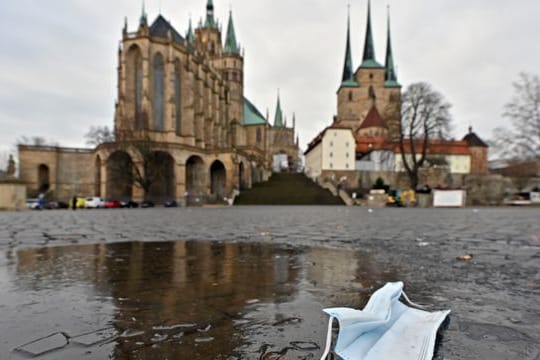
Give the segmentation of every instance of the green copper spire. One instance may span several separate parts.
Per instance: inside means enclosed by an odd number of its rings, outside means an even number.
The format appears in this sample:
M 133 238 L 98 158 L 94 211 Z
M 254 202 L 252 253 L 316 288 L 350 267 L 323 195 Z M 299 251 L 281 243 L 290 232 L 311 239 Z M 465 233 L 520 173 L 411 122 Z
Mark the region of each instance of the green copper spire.
M 140 25 L 147 25 L 147 14 L 145 8 L 145 1 L 143 0 L 142 3 L 142 10 L 140 18 Z
M 205 27 L 216 28 L 217 28 L 217 24 L 214 18 L 214 7 L 213 2 L 212 0 L 208 0 L 207 2 L 206 9 L 207 10 L 206 14 L 206 18 Z
M 388 6 L 387 30 L 387 46 L 386 51 L 385 70 L 386 68 L 385 77 L 385 86 L 390 87 L 398 87 L 402 86 L 398 83 L 394 64 L 392 46 L 391 41 L 390 18 L 390 10 Z
M 278 92 L 278 95 L 276 109 L 274 124 L 274 127 L 283 127 L 283 115 L 280 103 L 280 96 Z
M 368 0 L 367 21 L 366 33 L 364 46 L 363 59 L 361 67 L 372 68 L 382 68 L 382 66 L 376 61 L 371 22 L 371 2 L 372 1 Z
M 239 54 L 240 50 L 237 44 L 235 32 L 232 15 L 232 9 L 229 14 L 229 18 L 226 38 L 223 52 L 229 54 Z
M 188 46 L 188 47 L 192 48 L 194 45 L 195 39 L 193 30 L 192 25 L 192 21 L 190 17 L 189 22 L 189 26 L 188 30 L 186 34 L 186 38 Z
M 354 78 L 353 65 L 351 49 L 350 40 L 350 10 L 349 10 L 347 22 L 347 30 L 346 49 L 344 66 L 343 70 L 342 81 L 341 86 L 358 86 L 358 84 Z

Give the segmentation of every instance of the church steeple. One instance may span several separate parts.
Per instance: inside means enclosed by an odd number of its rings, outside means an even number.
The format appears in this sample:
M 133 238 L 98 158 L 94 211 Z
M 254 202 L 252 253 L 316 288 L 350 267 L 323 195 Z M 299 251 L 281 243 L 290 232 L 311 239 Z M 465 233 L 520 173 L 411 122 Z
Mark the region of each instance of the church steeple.
M 274 127 L 283 127 L 283 115 L 280 102 L 280 96 L 278 92 L 278 95 L 276 109 L 274 123 Z
M 397 82 L 397 75 L 395 69 L 393 55 L 391 40 L 390 17 L 390 10 L 388 6 L 387 30 L 387 46 L 386 51 L 385 70 L 386 68 L 385 75 L 385 86 L 390 87 L 398 87 L 402 86 Z
M 367 19 L 366 33 L 364 46 L 363 59 L 361 67 L 370 68 L 382 68 L 382 66 L 376 61 L 374 45 L 372 29 L 371 22 L 371 0 L 368 0 Z
M 350 38 L 350 6 L 347 21 L 347 29 L 346 48 L 344 65 L 341 86 L 356 86 L 358 85 L 354 78 L 353 65 L 351 49 Z
M 224 47 L 223 52 L 229 54 L 239 54 L 240 50 L 237 43 L 236 38 L 232 14 L 232 9 L 229 14 L 229 18 L 226 37 L 225 43 Z
M 143 0 L 142 3 L 142 9 L 140 19 L 140 26 L 146 26 L 148 25 L 147 18 L 147 14 L 145 8 L 145 1 Z
M 189 22 L 189 26 L 188 30 L 186 34 L 186 38 L 188 46 L 188 47 L 192 48 L 193 47 L 195 42 L 195 38 L 193 30 L 191 17 L 190 16 Z
M 205 27 L 210 28 L 217 28 L 217 25 L 214 16 L 214 8 L 213 1 L 211 0 L 207 0 L 206 11 L 206 16 Z

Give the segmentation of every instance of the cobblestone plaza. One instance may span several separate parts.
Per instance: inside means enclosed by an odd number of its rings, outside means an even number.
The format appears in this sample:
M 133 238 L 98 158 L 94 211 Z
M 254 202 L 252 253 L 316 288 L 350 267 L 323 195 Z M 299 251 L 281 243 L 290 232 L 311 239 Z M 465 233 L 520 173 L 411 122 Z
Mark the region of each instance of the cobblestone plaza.
M 292 359 L 318 358 L 323 345 L 326 320 L 320 309 L 332 306 L 362 306 L 373 291 L 387 281 L 402 280 L 411 299 L 435 309 L 452 309 L 450 322 L 441 339 L 436 359 L 538 359 L 540 354 L 540 313 L 538 303 L 540 292 L 540 226 L 538 209 L 377 209 L 332 207 L 252 207 L 20 212 L 0 214 L 0 352 L 3 358 L 20 359 L 16 347 L 55 332 L 65 332 L 73 336 L 105 328 L 113 332 L 105 340 L 44 354 L 38 358 L 70 358 L 84 354 L 89 358 L 138 358 L 243 359 L 258 359 L 265 354 L 282 353 Z M 471 254 L 473 259 L 464 262 L 456 258 Z

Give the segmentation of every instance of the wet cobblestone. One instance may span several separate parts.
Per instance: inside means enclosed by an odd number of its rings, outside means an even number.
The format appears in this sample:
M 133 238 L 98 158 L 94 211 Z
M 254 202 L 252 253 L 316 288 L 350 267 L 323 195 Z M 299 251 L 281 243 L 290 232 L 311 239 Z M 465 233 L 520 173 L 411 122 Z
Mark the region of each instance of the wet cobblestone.
M 0 257 L 0 268 L 15 262 L 14 252 L 22 248 L 137 241 L 207 240 L 225 242 L 250 242 L 359 250 L 370 254 L 384 267 L 401 269 L 395 280 L 404 280 L 409 295 L 417 302 L 428 304 L 437 309 L 450 308 L 452 312 L 450 324 L 444 335 L 437 359 L 538 359 L 540 351 L 540 209 L 377 209 L 334 207 L 236 207 L 230 208 L 204 209 L 200 208 L 30 212 L 0 213 L 0 250 L 5 255 Z M 455 258 L 468 254 L 474 255 L 470 261 L 460 261 Z

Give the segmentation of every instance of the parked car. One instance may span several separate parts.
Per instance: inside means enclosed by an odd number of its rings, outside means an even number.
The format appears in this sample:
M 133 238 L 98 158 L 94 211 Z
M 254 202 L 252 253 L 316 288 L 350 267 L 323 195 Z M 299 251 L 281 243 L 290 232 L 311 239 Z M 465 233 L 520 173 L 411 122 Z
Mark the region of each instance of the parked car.
M 170 208 L 174 207 L 178 207 L 178 203 L 174 200 L 169 200 L 164 203 L 164 207 Z
M 39 199 L 35 198 L 30 198 L 26 200 L 26 205 L 28 209 L 39 209 Z
M 121 208 L 122 206 L 120 201 L 114 200 L 110 200 L 105 202 L 104 208 L 110 209 L 115 208 Z
M 78 209 L 82 209 L 86 208 L 86 199 L 81 197 L 77 197 L 76 200 L 76 208 Z M 73 207 L 73 199 L 70 199 L 68 205 L 71 210 Z
M 64 202 L 51 201 L 51 202 L 46 203 L 44 206 L 45 209 L 50 210 L 62 209 L 66 209 L 68 208 L 68 204 Z
M 105 202 L 102 198 L 96 197 L 87 197 L 85 203 L 87 209 L 93 209 L 102 208 L 105 206 Z
M 154 202 L 146 200 L 141 203 L 141 208 L 151 208 L 155 207 L 155 206 Z
M 132 200 L 127 200 L 129 201 L 122 201 L 121 203 L 121 207 L 124 208 L 138 208 L 140 204 Z

